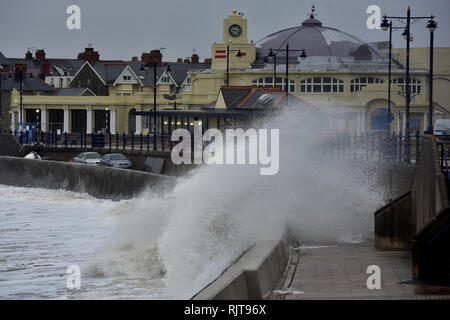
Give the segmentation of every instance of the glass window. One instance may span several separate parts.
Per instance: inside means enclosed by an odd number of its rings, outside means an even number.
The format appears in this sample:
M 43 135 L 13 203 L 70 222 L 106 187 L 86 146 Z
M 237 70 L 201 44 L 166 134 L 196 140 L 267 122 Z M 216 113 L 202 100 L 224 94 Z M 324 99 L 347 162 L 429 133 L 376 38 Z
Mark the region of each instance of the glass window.
M 351 80 L 350 85 L 350 92 L 356 92 L 361 90 L 361 89 L 369 84 L 380 83 L 384 83 L 384 81 L 380 79 L 373 77 L 362 77 L 358 78 Z
M 344 92 L 344 81 L 339 79 L 328 77 L 316 77 L 312 78 L 305 79 L 300 81 L 300 92 L 305 93 L 303 92 L 324 93 L 340 93 Z M 339 84 L 341 85 L 334 85 Z

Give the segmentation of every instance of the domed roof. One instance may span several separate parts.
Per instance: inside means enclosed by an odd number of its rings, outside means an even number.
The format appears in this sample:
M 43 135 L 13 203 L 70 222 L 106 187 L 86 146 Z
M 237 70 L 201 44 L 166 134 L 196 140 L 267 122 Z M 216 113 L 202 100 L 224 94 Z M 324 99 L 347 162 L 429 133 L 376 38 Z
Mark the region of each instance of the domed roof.
M 293 27 L 276 32 L 256 42 L 258 57 L 264 57 L 268 55 L 271 49 L 285 49 L 288 42 L 290 49 L 305 49 L 307 56 L 319 56 L 356 57 L 364 60 L 372 60 L 372 58 L 381 58 L 386 56 L 376 48 L 369 44 L 345 32 L 332 28 L 322 26 L 322 23 L 311 14 L 310 18 L 304 21 L 301 26 Z M 293 51 L 289 53 L 290 60 L 297 59 L 300 53 Z M 281 56 L 285 56 L 283 52 L 274 52 Z

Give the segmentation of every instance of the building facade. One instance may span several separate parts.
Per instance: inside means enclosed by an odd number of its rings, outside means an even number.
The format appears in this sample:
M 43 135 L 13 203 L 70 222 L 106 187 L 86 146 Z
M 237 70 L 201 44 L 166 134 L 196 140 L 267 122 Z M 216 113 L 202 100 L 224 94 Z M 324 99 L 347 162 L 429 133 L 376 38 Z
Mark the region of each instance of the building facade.
M 102 62 L 91 52 L 70 80 L 69 87 L 75 89 L 88 88 L 92 95 L 37 95 L 24 97 L 23 102 L 24 109 L 41 109 L 41 129 L 49 129 L 51 114 L 59 113 L 58 119 L 63 121 L 59 126 L 62 131 L 71 132 L 85 131 L 89 133 L 105 130 L 112 132 L 147 132 L 153 128 L 148 117 L 136 115 L 137 111 L 150 111 L 154 109 L 163 110 L 175 109 L 182 110 L 208 110 L 226 108 L 216 102 L 223 86 L 260 87 L 286 89 L 286 61 L 288 68 L 288 92 L 299 100 L 330 112 L 330 128 L 343 130 L 353 135 L 367 131 L 385 129 L 390 116 L 392 131 L 403 132 L 405 127 L 405 90 L 404 49 L 395 49 L 392 69 L 391 94 L 391 115 L 387 115 L 388 61 L 386 50 L 360 40 L 348 33 L 324 25 L 312 15 L 299 26 L 278 31 L 256 42 L 249 41 L 247 35 L 247 21 L 243 15 L 234 10 L 223 22 L 223 36 L 221 41 L 212 43 L 211 64 L 194 61 L 167 63 L 162 63 L 162 57 L 151 53 L 142 55 L 141 61 Z M 428 81 L 427 48 L 411 49 L 411 84 L 410 127 L 423 131 L 426 127 L 428 112 Z M 438 48 L 435 53 L 435 117 L 446 117 L 449 109 L 449 61 L 450 48 Z M 11 99 L 10 112 L 15 120 L 19 111 L 19 92 L 13 92 Z M 304 60 L 300 57 L 302 48 L 308 57 Z M 108 128 L 105 128 L 105 118 L 109 119 Z M 286 54 L 287 42 L 290 50 Z M 11 129 L 17 125 L 10 123 Z

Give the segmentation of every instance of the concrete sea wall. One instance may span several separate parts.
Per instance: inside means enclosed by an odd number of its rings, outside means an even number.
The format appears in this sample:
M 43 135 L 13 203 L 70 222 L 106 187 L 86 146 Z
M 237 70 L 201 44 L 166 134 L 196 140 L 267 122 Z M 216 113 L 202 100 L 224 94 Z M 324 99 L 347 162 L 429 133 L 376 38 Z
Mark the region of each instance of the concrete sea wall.
M 79 164 L 55 161 L 27 159 L 15 157 L 0 156 L 0 184 L 24 187 L 36 187 L 52 189 L 63 189 L 76 192 L 86 193 L 99 198 L 105 198 L 117 200 L 120 199 L 132 198 L 149 187 L 156 191 L 161 191 L 169 188 L 174 185 L 175 178 L 143 172 L 129 170 Z
M 219 277 L 194 296 L 192 300 L 261 300 L 269 297 L 286 268 L 289 260 L 289 246 L 290 242 L 286 233 L 278 240 L 269 240 L 259 241 L 236 262 Z

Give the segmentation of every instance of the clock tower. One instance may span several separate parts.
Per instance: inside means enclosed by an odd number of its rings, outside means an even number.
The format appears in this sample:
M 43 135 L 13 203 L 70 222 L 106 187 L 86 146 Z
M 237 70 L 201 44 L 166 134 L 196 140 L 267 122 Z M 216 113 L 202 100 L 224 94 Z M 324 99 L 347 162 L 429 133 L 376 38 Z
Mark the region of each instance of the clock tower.
M 223 37 L 222 42 L 212 44 L 212 69 L 227 69 L 227 59 L 228 45 L 229 47 L 229 68 L 249 68 L 252 62 L 254 62 L 256 54 L 256 48 L 253 42 L 249 43 L 247 37 L 247 20 L 243 18 L 243 13 L 237 13 L 237 10 L 233 10 L 229 16 L 223 20 Z

